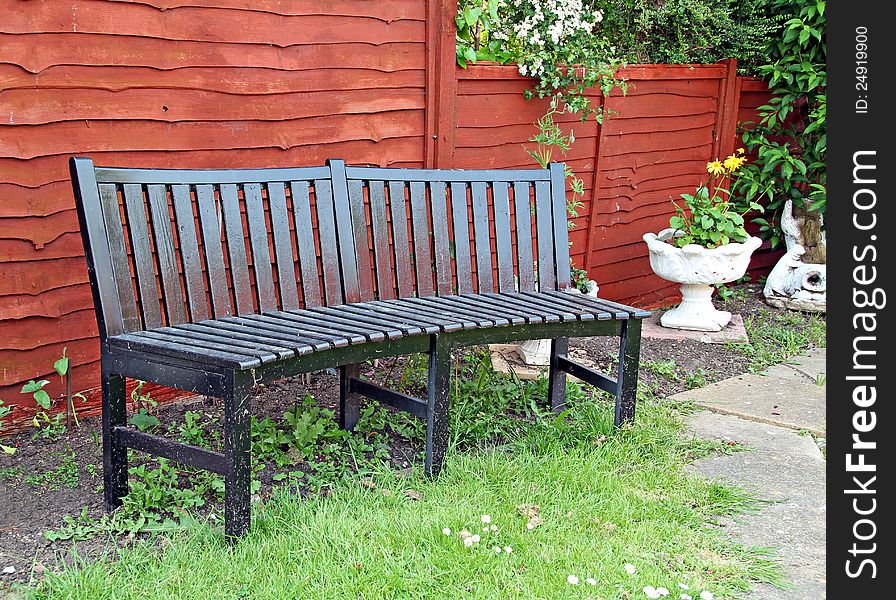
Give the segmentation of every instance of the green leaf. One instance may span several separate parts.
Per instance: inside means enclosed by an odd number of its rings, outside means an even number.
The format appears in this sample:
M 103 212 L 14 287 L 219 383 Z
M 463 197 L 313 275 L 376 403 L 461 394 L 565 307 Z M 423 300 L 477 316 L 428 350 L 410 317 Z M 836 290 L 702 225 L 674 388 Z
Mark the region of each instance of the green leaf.
M 35 392 L 40 390 L 48 384 L 49 384 L 49 380 L 42 380 L 38 381 L 30 380 L 21 388 L 21 393 L 28 393 Z
M 145 409 L 140 409 L 140 411 L 131 416 L 131 423 L 141 431 L 145 432 L 151 429 L 153 429 L 161 425 L 160 420 L 155 416 L 147 413 Z
M 18 448 L 8 446 L 1 444 L 0 445 L 0 450 L 9 455 L 12 455 L 16 453 L 17 449 Z
M 470 47 L 466 47 L 463 52 L 463 56 L 467 61 L 472 62 L 476 62 L 476 51 Z
M 69 365 L 69 357 L 64 356 L 54 362 L 54 369 L 60 377 L 64 377 L 68 371 Z
M 49 410 L 51 404 L 51 400 L 49 396 L 46 391 L 41 389 L 34 392 L 33 396 L 38 405 L 42 407 L 45 410 Z

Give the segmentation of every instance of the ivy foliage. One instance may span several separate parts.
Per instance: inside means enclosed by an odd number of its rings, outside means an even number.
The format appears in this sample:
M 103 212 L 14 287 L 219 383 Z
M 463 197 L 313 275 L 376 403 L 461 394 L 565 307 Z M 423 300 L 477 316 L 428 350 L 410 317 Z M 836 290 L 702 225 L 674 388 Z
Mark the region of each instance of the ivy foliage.
M 767 79 L 774 95 L 770 101 L 758 109 L 759 123 L 743 123 L 742 138 L 747 149 L 758 156 L 755 161 L 746 166 L 735 189 L 742 203 L 761 201 L 774 220 L 756 218 L 762 234 L 771 240 L 773 247 L 780 243 L 781 233 L 777 218 L 786 200 L 790 199 L 809 210 L 824 214 L 826 207 L 826 33 L 825 0 L 774 0 L 772 4 L 786 19 L 780 35 L 767 47 L 770 61 L 759 68 L 760 75 Z

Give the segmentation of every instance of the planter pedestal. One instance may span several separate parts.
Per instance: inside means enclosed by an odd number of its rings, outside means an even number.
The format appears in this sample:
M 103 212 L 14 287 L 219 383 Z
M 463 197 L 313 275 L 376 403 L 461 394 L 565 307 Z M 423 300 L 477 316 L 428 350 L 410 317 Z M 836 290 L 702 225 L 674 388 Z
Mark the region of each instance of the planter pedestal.
M 732 316 L 730 312 L 717 310 L 713 305 L 711 298 L 715 288 L 705 284 L 682 284 L 680 288 L 682 295 L 682 301 L 679 306 L 664 313 L 661 318 L 661 323 L 664 327 L 699 331 L 718 332 L 730 322 Z

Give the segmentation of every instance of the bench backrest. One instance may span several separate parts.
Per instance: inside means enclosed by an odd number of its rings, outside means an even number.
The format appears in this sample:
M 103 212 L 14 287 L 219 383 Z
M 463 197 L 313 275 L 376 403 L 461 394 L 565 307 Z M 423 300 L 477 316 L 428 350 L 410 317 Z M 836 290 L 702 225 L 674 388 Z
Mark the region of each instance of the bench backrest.
M 543 170 L 433 170 L 348 167 L 333 159 L 326 166 L 282 169 L 186 170 L 95 167 L 89 158 L 72 158 L 70 166 L 101 338 L 122 333 L 233 315 L 411 296 L 565 288 L 570 282 L 565 183 L 562 163 Z

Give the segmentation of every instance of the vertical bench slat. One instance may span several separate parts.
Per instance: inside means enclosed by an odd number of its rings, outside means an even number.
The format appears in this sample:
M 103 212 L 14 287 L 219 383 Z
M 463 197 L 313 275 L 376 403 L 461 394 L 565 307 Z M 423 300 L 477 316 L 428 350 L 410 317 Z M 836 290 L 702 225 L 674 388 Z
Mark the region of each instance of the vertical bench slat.
M 180 270 L 177 258 L 166 186 L 162 185 L 149 185 L 146 190 L 149 199 L 155 244 L 159 265 L 159 271 L 168 321 L 169 325 L 180 324 L 187 321 L 186 308 L 179 274 Z
M 270 182 L 267 186 L 269 204 L 280 297 L 280 305 L 285 310 L 299 309 L 296 277 L 284 182 Z
M 535 185 L 537 245 L 538 251 L 538 290 L 543 291 L 556 289 L 556 272 L 554 264 L 554 238 L 550 188 L 550 183 L 538 181 Z
M 252 264 L 255 275 L 256 292 L 260 309 L 264 311 L 277 309 L 277 301 L 273 281 L 273 272 L 261 187 L 259 183 L 246 183 L 243 188 L 252 256 Z
M 300 270 L 303 302 L 306 307 L 318 306 L 322 304 L 322 297 L 320 287 L 320 281 L 314 237 L 313 225 L 310 207 L 310 184 L 306 181 L 292 181 L 290 185 L 295 229 Z
M 236 300 L 236 310 L 238 314 L 254 313 L 254 309 L 245 243 L 245 236 L 239 204 L 237 185 L 233 184 L 223 184 L 219 187 L 224 220 L 224 227 L 227 244 L 230 270 L 233 282 L 234 295 Z
M 494 182 L 493 187 L 493 198 L 495 229 L 496 249 L 498 266 L 499 292 L 510 292 L 515 291 L 510 219 L 509 202 L 509 185 L 505 182 Z
M 476 257 L 476 267 L 479 293 L 490 292 L 494 291 L 494 286 L 488 207 L 487 188 L 485 182 L 471 182 L 471 189 L 473 220 Z
M 553 212 L 555 258 L 557 286 L 562 289 L 569 287 L 570 283 L 570 271 L 568 225 L 568 220 L 566 204 L 566 181 L 563 163 L 551 163 L 550 167 L 551 181 L 553 199 L 552 204 Z
M 215 318 L 230 316 L 233 312 L 223 253 L 222 237 L 219 220 L 219 210 L 215 200 L 214 188 L 210 185 L 196 185 L 196 199 L 202 235 L 202 241 L 211 296 L 213 314 Z
M 332 187 L 329 180 L 315 180 L 315 192 L 321 259 L 324 281 L 325 304 L 329 305 L 343 303 L 343 294 L 340 276 L 339 255 L 337 247 L 336 228 Z
M 150 243 L 149 230 L 145 203 L 143 195 L 143 186 L 139 184 L 124 184 L 123 189 L 125 205 L 142 312 L 144 328 L 148 329 L 161 326 L 162 320 L 154 263 Z
M 400 297 L 414 296 L 414 291 L 410 260 L 404 260 L 410 251 L 408 230 L 407 203 L 405 193 L 405 184 L 400 181 L 389 181 L 389 198 L 395 254 L 396 258 L 395 264 L 397 284 Z
M 433 294 L 432 255 L 430 247 L 430 232 L 426 196 L 426 182 L 410 182 L 410 196 L 414 245 L 414 263 L 416 275 L 417 289 L 418 296 L 429 296 Z
M 467 185 L 462 182 L 451 182 L 452 223 L 454 235 L 455 259 L 457 274 L 457 287 L 460 294 L 473 292 L 472 279 L 472 262 L 470 248 L 470 238 L 467 196 Z
M 358 276 L 358 268 L 351 211 L 348 194 L 344 163 L 340 160 L 329 160 L 328 163 L 331 169 L 333 195 L 335 215 L 335 221 L 344 296 L 344 301 L 348 303 L 360 301 L 360 284 Z
M 205 283 L 202 268 L 195 219 L 189 186 L 185 185 L 172 185 L 171 191 L 183 270 L 189 308 L 190 321 L 198 321 L 208 319 L 209 314 Z
M 117 189 L 116 184 L 99 184 L 98 188 L 106 231 L 113 275 L 119 298 L 125 332 L 137 331 L 141 329 L 141 321 L 136 302 L 131 270 L 129 262 L 120 211 Z M 105 275 L 98 272 L 98 276 L 102 277 Z
M 377 281 L 377 298 L 382 299 L 391 299 L 396 297 L 392 279 L 393 265 L 389 234 L 388 222 L 386 213 L 385 190 L 384 181 L 369 181 L 369 191 L 375 264 Z
M 354 252 L 357 258 L 357 272 L 359 287 L 359 296 L 361 301 L 369 301 L 374 299 L 374 293 L 373 270 L 371 266 L 366 213 L 364 203 L 364 197 L 363 182 L 356 180 L 348 182 L 348 191 L 354 242 Z
M 453 289 L 450 252 L 447 207 L 447 191 L 445 182 L 435 181 L 430 183 L 430 191 L 433 239 L 437 293 L 441 295 L 452 293 Z
M 532 218 L 530 198 L 530 186 L 528 182 L 519 182 L 514 182 L 514 205 L 516 228 L 515 228 L 517 248 L 519 290 L 524 291 L 535 291 L 534 265 L 532 231 Z

